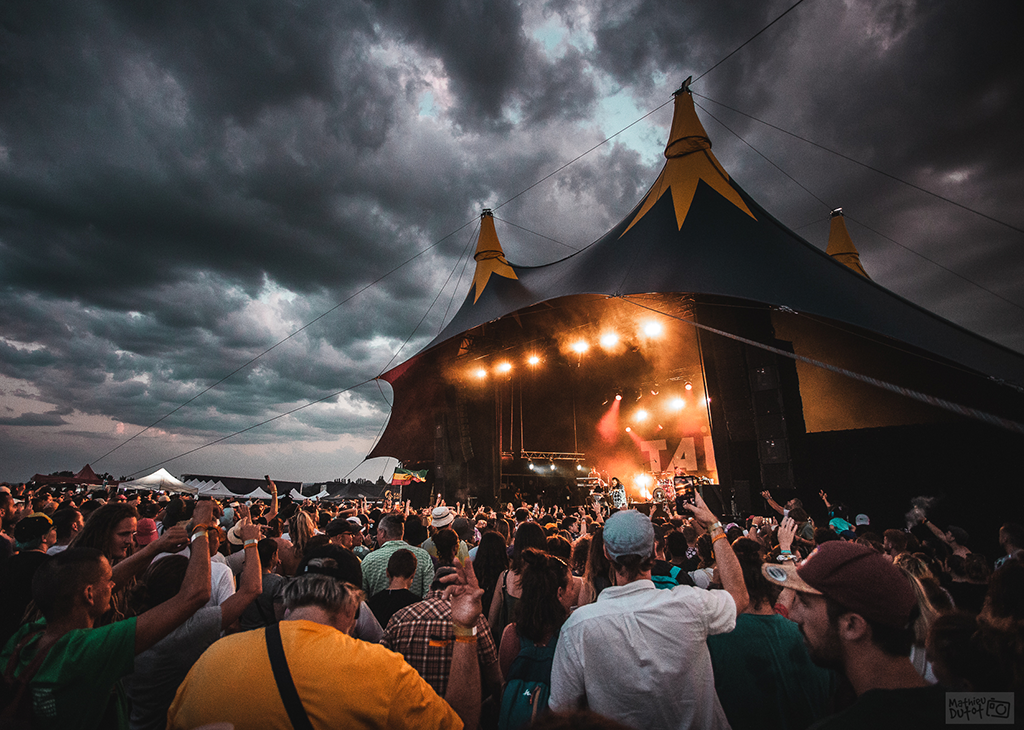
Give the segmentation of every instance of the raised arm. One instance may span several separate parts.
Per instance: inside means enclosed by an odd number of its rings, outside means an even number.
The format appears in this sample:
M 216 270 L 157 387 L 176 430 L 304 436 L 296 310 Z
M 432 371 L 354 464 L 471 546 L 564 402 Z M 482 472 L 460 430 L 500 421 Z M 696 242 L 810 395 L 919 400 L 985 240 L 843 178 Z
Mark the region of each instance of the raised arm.
M 145 571 L 156 556 L 165 552 L 178 552 L 188 545 L 188 533 L 184 525 L 177 525 L 168 529 L 157 539 L 117 563 L 112 569 L 113 573 L 112 578 L 115 584 L 115 591 L 121 589 L 129 584 L 131 580 Z
M 257 546 L 260 536 L 260 528 L 246 521 L 239 530 L 240 536 L 243 540 L 245 559 L 237 590 L 221 604 L 222 620 L 222 629 L 226 630 L 236 622 L 244 611 L 262 592 L 262 567 Z
M 797 529 L 797 522 L 792 518 L 787 516 L 781 522 L 777 532 L 780 551 L 779 560 L 791 560 L 795 559 L 792 553 L 792 547 Z
M 742 613 L 748 607 L 749 599 L 742 573 L 742 569 L 720 522 L 709 509 L 699 493 L 695 493 L 695 504 L 683 505 L 694 515 L 694 519 L 709 530 L 718 571 L 723 587 L 734 599 L 737 615 Z
M 763 490 L 761 495 L 767 502 L 770 507 L 780 515 L 784 515 L 785 513 L 784 508 L 775 501 L 768 490 Z
M 210 599 L 211 592 L 210 559 L 206 528 L 212 523 L 214 507 L 213 502 L 207 500 L 197 503 L 193 519 L 195 528 L 192 533 L 189 563 L 181 587 L 176 595 L 139 616 L 137 620 L 135 634 L 135 653 L 140 653 L 151 647 L 184 622 Z
M 265 480 L 270 490 L 271 498 L 270 512 L 265 516 L 268 524 L 278 515 L 278 493 L 276 483 L 267 475 L 265 475 Z
M 478 584 L 471 561 L 456 559 L 456 574 L 440 579 L 448 584 L 445 592 L 451 603 L 453 628 L 455 637 L 448 687 L 444 698 L 462 720 L 466 728 L 476 728 L 479 722 L 481 703 L 481 677 L 477 647 L 476 624 L 482 612 L 481 597 L 483 593 Z

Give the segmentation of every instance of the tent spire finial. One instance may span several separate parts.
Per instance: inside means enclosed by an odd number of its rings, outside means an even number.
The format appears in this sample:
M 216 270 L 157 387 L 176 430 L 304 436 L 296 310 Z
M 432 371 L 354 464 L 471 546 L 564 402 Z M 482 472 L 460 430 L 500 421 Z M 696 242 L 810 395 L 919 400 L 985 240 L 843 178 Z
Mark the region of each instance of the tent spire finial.
M 690 88 L 692 75 L 683 82 L 679 90 L 674 92 L 675 102 L 674 114 L 668 142 L 665 152 L 666 158 L 670 159 L 680 157 L 704 150 L 710 150 L 712 145 L 709 136 L 700 121 L 696 114 Z
M 491 209 L 486 208 L 481 211 L 481 225 L 477 248 L 474 257 L 477 263 L 476 269 L 472 286 L 475 292 L 474 304 L 478 301 L 492 274 L 496 274 L 509 279 L 519 279 L 507 261 L 497 236 Z
M 859 253 L 850 236 L 846 227 L 842 207 L 830 211 L 830 231 L 826 253 L 834 259 L 858 274 L 870 279 L 860 260 Z
M 692 75 L 684 81 L 680 89 L 674 93 L 674 114 L 665 153 L 667 163 L 655 184 L 649 192 L 636 215 L 623 232 L 623 236 L 641 220 L 660 198 L 671 191 L 678 225 L 680 230 L 687 215 L 699 182 L 706 184 L 753 219 L 753 214 L 738 192 L 730 183 L 728 174 L 711 152 L 711 141 L 696 113 L 693 98 L 689 88 L 692 81 Z

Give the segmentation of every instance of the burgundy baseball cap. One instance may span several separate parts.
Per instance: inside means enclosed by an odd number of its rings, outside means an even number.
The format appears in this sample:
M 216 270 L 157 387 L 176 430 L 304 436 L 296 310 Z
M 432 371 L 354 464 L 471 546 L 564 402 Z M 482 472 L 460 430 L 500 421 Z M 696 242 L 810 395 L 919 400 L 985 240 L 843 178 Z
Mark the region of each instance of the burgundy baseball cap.
M 763 575 L 773 583 L 801 592 L 823 595 L 855 613 L 887 626 L 902 628 L 908 624 L 916 599 L 912 586 L 903 573 L 883 556 L 869 547 L 846 541 L 830 541 L 820 545 L 799 565 L 766 563 L 762 568 Z
M 143 518 L 138 520 L 135 537 L 136 541 L 139 546 L 145 546 L 156 540 L 159 536 L 155 520 L 151 518 Z

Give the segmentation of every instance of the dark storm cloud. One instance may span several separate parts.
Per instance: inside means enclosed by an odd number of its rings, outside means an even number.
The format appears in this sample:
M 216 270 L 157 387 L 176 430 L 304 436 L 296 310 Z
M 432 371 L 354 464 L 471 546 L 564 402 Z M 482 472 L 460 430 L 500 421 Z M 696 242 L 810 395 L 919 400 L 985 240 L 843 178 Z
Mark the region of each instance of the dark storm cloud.
M 729 52 L 753 35 L 787 6 L 779 3 L 749 3 L 738 0 L 712 3 L 692 2 L 681 3 L 670 0 L 645 0 L 625 4 L 610 0 L 588 4 L 595 21 L 594 34 L 597 45 L 596 63 L 622 85 L 636 90 L 638 94 L 664 93 L 663 89 L 653 87 L 653 80 L 663 74 L 669 74 L 670 83 L 682 82 L 688 75 L 698 76 L 709 69 Z M 722 73 L 739 75 L 739 70 L 757 65 L 751 60 L 760 56 L 738 55 L 732 67 L 724 66 Z M 561 8 L 562 13 L 574 13 L 576 8 L 571 5 Z
M 506 95 L 516 88 L 529 44 L 522 27 L 522 12 L 518 3 L 508 0 L 480 3 L 451 0 L 373 0 L 373 4 L 379 9 L 382 19 L 394 25 L 405 41 L 421 46 L 428 53 L 439 57 L 448 73 L 462 109 L 456 116 L 465 124 L 481 115 L 490 120 L 501 120 Z
M 380 18 L 391 25 L 400 37 L 441 61 L 455 97 L 452 117 L 466 130 L 488 129 L 495 132 L 508 131 L 512 123 L 508 116 L 509 107 L 516 106 L 522 110 L 523 119 L 519 122 L 543 122 L 552 117 L 575 119 L 589 112 L 597 96 L 588 63 L 577 49 L 569 49 L 561 58 L 548 59 L 535 41 L 526 35 L 522 4 L 506 0 L 496 2 L 476 3 L 453 0 L 374 0 L 373 5 L 380 10 Z
M 46 413 L 25 413 L 15 417 L 0 417 L 0 425 L 5 426 L 25 426 L 29 427 L 42 426 L 60 426 L 66 423 L 61 414 L 55 411 L 51 411 Z

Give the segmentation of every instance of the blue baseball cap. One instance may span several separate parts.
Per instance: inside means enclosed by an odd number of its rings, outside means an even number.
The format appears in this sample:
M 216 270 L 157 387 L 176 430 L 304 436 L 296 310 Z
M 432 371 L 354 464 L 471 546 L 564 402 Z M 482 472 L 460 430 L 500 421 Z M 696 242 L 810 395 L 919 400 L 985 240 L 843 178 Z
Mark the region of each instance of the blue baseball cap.
M 653 552 L 655 534 L 651 520 L 644 514 L 636 510 L 625 510 L 617 512 L 606 521 L 602 535 L 603 542 L 610 557 L 615 560 L 627 555 L 638 555 L 644 558 L 649 557 Z

